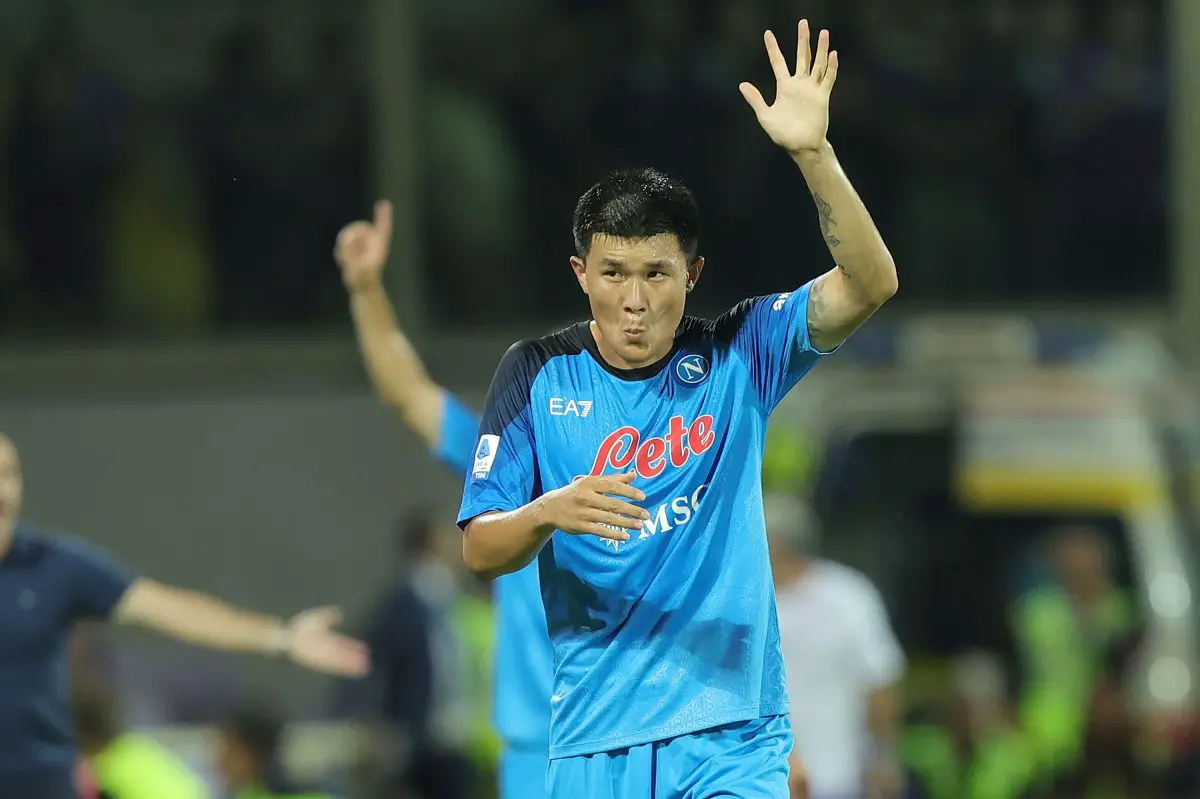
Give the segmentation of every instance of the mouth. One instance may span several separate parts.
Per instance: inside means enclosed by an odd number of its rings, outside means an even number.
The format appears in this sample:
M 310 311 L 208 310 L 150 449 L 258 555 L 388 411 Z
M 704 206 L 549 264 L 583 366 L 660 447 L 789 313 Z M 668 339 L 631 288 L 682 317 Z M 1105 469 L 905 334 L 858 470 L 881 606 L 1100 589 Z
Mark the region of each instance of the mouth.
M 627 341 L 634 342 L 642 341 L 645 337 L 647 332 L 644 328 L 636 328 L 634 329 L 626 329 L 622 331 L 623 336 L 625 337 Z

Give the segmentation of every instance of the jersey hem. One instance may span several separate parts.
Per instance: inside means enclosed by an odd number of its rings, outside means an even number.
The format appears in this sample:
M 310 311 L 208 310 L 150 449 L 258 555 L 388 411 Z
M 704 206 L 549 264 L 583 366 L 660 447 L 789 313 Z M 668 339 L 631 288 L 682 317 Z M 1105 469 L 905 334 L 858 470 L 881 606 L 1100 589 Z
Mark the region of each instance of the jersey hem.
M 549 752 L 550 760 L 598 754 L 615 750 L 657 742 L 695 733 L 739 722 L 788 714 L 788 703 L 784 702 L 775 704 L 765 705 L 761 703 L 742 707 L 692 721 L 685 724 L 670 724 L 637 733 L 586 741 L 566 746 L 551 746 Z

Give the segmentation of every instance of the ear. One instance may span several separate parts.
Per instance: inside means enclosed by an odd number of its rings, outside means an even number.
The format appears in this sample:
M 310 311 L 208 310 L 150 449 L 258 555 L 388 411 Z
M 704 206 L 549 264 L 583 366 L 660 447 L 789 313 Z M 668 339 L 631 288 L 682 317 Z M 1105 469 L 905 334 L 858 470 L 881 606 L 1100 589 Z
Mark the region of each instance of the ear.
M 705 265 L 705 259 L 702 257 L 697 257 L 689 266 L 687 270 L 687 291 L 691 291 L 695 286 Z
M 585 295 L 588 294 L 587 274 L 585 261 L 577 256 L 570 257 L 570 264 L 579 284 Z

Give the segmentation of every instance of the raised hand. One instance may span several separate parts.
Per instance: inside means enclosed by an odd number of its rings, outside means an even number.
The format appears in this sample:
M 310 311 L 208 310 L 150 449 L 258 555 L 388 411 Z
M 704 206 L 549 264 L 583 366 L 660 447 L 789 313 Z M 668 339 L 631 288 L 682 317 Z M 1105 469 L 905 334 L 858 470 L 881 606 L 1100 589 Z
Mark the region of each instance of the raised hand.
M 624 474 L 608 476 L 587 476 L 545 495 L 543 505 L 547 522 L 563 532 L 578 535 L 594 535 L 614 541 L 625 541 L 630 539 L 629 531 L 642 529 L 643 520 L 649 519 L 649 513 L 644 509 L 625 500 L 644 501 L 645 495 L 630 485 L 637 473 L 632 471 Z
M 838 53 L 829 51 L 829 33 L 825 30 L 820 31 L 815 58 L 811 52 L 808 20 L 801 20 L 798 26 L 798 41 L 796 71 L 792 73 L 773 33 L 768 30 L 764 35 L 766 49 L 776 80 L 775 100 L 769 106 L 760 91 L 752 84 L 744 82 L 738 87 L 764 130 L 776 144 L 793 154 L 819 149 L 825 142 L 828 129 L 830 95 L 836 80 L 838 67 Z
M 287 630 L 288 634 L 286 651 L 289 658 L 297 664 L 316 671 L 343 677 L 361 677 L 368 672 L 370 664 L 369 651 L 364 643 L 339 633 L 334 629 L 341 621 L 341 613 L 337 608 L 324 607 L 301 612 L 290 620 Z
M 352 291 L 370 287 L 378 284 L 390 251 L 393 211 L 391 203 L 382 199 L 375 204 L 373 221 L 362 220 L 351 223 L 339 231 L 333 255 L 342 272 L 343 280 L 347 288 Z

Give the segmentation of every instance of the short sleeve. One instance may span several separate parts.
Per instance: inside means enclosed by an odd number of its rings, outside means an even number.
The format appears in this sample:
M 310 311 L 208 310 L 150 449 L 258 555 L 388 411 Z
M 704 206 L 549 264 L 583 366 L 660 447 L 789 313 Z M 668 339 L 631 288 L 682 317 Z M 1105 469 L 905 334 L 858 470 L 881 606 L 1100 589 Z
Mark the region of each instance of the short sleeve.
M 891 626 L 885 605 L 876 588 L 864 579 L 861 589 L 855 629 L 864 666 L 864 681 L 869 688 L 878 688 L 898 682 L 903 676 L 906 664 L 903 651 Z
M 438 444 L 433 450 L 433 455 L 460 475 L 464 475 L 470 470 L 480 423 L 479 416 L 463 404 L 459 398 L 446 391 L 444 395 L 443 413 Z
M 810 341 L 807 319 L 809 296 L 814 281 L 810 281 L 797 290 L 745 300 L 726 315 L 727 321 L 737 325 L 734 347 L 749 364 L 757 390 L 766 408 L 771 411 L 795 385 L 827 353 L 816 349 Z
M 526 344 L 518 343 L 508 350 L 499 365 L 491 383 L 473 451 L 473 460 L 466 479 L 458 521 L 462 528 L 479 515 L 492 511 L 515 511 L 535 497 L 536 477 L 536 456 L 530 401 L 531 387 L 538 368 Z
M 57 542 L 59 554 L 65 561 L 71 585 L 74 617 L 81 619 L 108 619 L 135 579 L 134 573 L 108 553 L 79 539 L 69 538 Z

